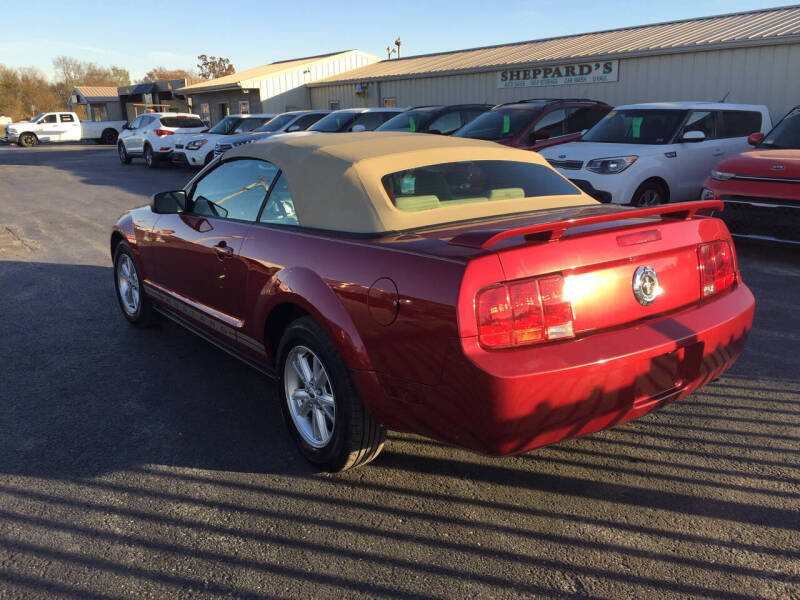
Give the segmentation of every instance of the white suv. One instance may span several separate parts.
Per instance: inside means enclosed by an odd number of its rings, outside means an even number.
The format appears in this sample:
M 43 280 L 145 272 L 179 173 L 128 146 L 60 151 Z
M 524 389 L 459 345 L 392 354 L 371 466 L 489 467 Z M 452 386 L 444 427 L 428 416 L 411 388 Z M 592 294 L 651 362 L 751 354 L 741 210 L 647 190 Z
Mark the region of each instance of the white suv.
M 714 166 L 724 158 L 748 149 L 747 137 L 752 133 L 771 131 L 771 120 L 767 106 L 760 105 L 696 102 L 670 102 L 619 106 L 610 112 L 576 142 L 544 149 L 541 153 L 558 171 L 586 192 L 602 202 L 643 206 L 699 199 L 704 181 Z
M 173 149 L 169 139 L 176 134 L 187 133 L 198 133 L 206 130 L 206 126 L 198 116 L 190 113 L 145 113 L 137 117 L 131 124 L 124 127 L 118 137 L 118 153 L 120 161 L 124 164 L 130 163 L 133 157 L 143 157 L 147 166 L 153 168 L 157 166 L 161 160 L 169 157 Z
M 173 162 L 196 167 L 201 167 L 209 163 L 214 157 L 214 149 L 217 142 L 229 136 L 250 132 L 271 120 L 276 116 L 272 113 L 261 113 L 257 114 L 246 114 L 228 115 L 209 130 L 201 135 L 192 135 L 176 136 L 174 143 L 174 153 L 171 158 Z

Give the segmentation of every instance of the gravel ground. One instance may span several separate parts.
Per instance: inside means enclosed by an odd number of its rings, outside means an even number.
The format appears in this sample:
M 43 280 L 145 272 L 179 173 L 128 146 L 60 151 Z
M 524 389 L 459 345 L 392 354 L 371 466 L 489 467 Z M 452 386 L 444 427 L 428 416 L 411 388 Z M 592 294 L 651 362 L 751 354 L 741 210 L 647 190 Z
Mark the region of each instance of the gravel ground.
M 108 245 L 108 230 L 125 208 L 143 204 L 150 193 L 182 186 L 191 173 L 182 169 L 119 165 L 113 149 L 85 145 L 27 148 L 0 147 L 0 556 L 0 598 L 523 598 L 800 598 L 800 315 L 800 263 L 797 252 L 761 246 L 739 246 L 742 270 L 757 299 L 756 319 L 746 353 L 726 376 L 682 402 L 615 429 L 515 457 L 489 458 L 406 434 L 392 434 L 382 455 L 372 465 L 334 477 L 316 473 L 296 452 L 282 422 L 273 384 L 170 322 L 144 332 L 126 325 L 115 302 Z

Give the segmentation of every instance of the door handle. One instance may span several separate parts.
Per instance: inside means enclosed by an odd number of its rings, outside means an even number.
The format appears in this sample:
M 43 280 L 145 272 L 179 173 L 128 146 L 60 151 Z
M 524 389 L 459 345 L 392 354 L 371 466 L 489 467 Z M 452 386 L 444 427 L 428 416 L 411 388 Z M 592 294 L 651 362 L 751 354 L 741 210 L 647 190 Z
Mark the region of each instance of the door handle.
M 218 258 L 222 259 L 230 257 L 233 255 L 233 248 L 227 245 L 226 241 L 222 240 L 216 244 L 214 248 L 218 255 Z

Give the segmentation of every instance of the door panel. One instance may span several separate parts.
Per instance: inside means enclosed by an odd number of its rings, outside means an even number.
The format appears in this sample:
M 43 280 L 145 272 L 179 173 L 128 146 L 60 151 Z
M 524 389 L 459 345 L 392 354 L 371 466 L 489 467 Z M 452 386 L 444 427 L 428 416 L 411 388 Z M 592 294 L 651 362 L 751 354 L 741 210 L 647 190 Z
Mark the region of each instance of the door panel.
M 671 200 L 676 201 L 698 200 L 702 185 L 711 170 L 724 155 L 722 143 L 716 136 L 716 114 L 712 111 L 692 111 L 688 117 L 679 138 L 688 131 L 701 131 L 706 135 L 706 140 L 699 142 L 679 142 L 676 147 L 680 178 L 672 191 Z

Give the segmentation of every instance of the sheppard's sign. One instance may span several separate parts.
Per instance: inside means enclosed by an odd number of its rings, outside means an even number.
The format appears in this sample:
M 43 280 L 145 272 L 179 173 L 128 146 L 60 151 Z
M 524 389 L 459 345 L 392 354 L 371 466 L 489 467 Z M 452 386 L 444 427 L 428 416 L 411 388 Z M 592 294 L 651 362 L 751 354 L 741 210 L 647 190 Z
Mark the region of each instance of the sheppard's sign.
M 505 70 L 498 74 L 498 88 L 525 87 L 533 87 L 606 82 L 613 82 L 618 80 L 618 60 L 609 61 L 578 63 L 554 66 L 539 66 L 535 67 Z

